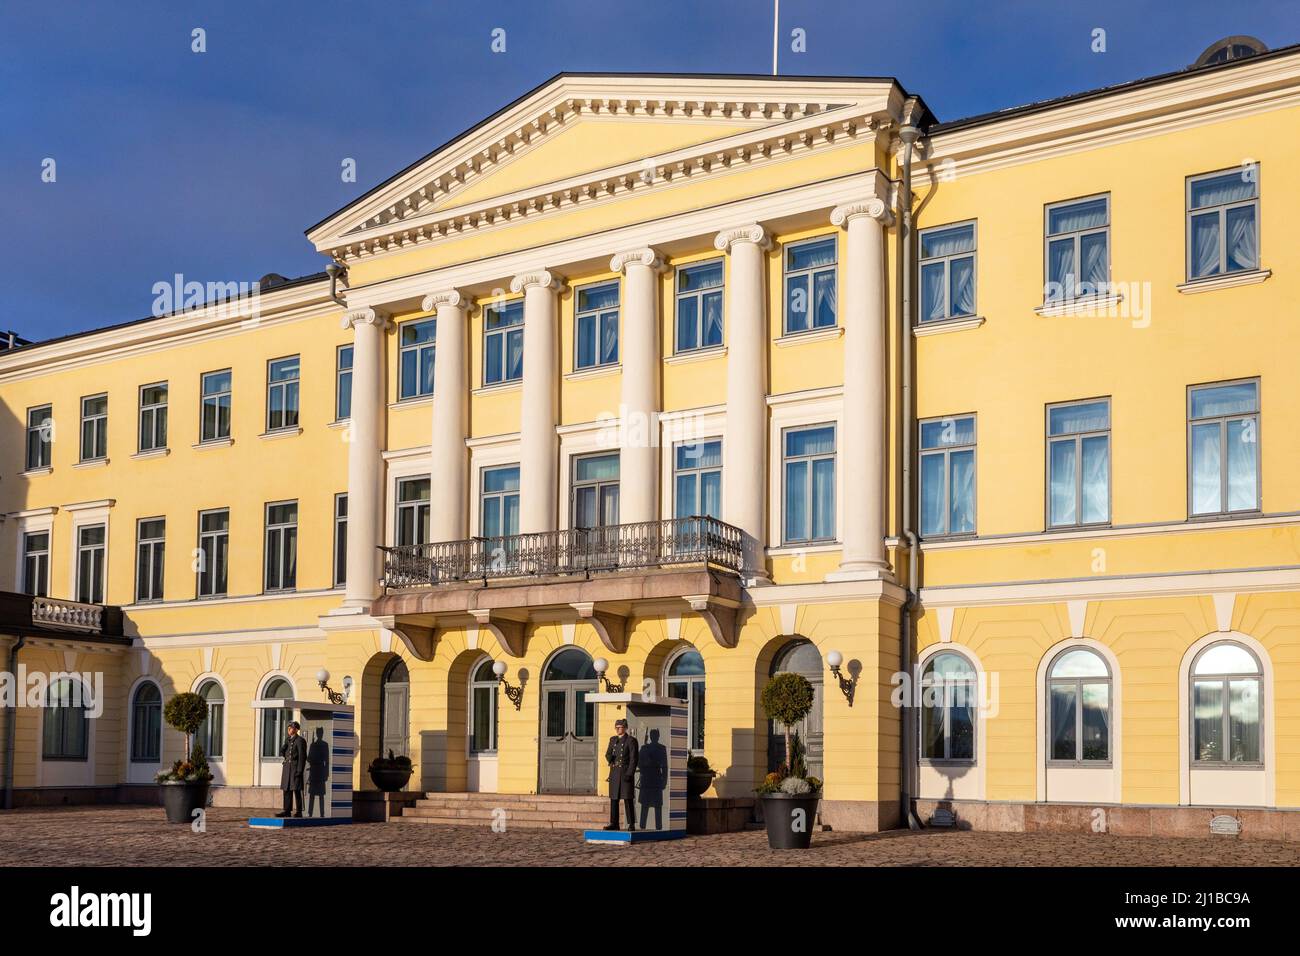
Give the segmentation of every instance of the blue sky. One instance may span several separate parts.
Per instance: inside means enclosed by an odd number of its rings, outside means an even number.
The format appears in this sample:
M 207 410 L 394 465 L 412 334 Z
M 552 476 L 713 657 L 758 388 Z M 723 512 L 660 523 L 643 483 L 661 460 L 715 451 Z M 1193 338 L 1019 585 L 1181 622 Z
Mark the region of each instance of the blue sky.
M 0 13 L 0 213 L 4 229 L 0 327 L 38 340 L 143 317 L 151 311 L 153 284 L 179 273 L 202 282 L 251 281 L 269 271 L 297 277 L 324 267 L 302 230 L 560 70 L 768 73 L 771 58 L 772 0 L 655 0 L 646 4 L 596 0 L 400 0 L 370 4 L 329 0 L 44 2 L 6 5 Z M 1230 33 L 1254 34 L 1274 48 L 1300 41 L 1300 5 L 1293 0 L 1153 2 L 1149 0 L 946 0 L 912 3 L 907 18 L 881 0 L 782 0 L 783 74 L 895 75 L 946 120 L 1185 67 L 1211 42 Z M 346 156 L 357 161 L 357 183 L 342 183 L 339 166 Z M 789 53 L 790 30 L 806 30 L 807 53 Z M 207 53 L 191 52 L 191 30 L 206 30 Z M 1093 29 L 1106 29 L 1106 53 L 1090 51 Z M 57 181 L 41 182 L 42 161 L 56 160 Z M 506 30 L 506 52 L 491 52 L 495 28 Z

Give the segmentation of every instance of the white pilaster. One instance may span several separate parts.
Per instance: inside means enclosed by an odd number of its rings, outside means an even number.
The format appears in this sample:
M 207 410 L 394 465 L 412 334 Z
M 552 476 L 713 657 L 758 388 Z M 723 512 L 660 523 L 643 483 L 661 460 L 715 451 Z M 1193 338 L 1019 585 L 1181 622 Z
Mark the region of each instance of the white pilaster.
M 383 499 L 382 468 L 382 444 L 384 397 L 384 340 L 389 316 L 378 308 L 351 309 L 343 315 L 343 327 L 352 327 L 354 335 L 351 404 L 351 414 L 348 430 L 348 520 L 345 607 L 366 611 L 378 593 Z
M 844 492 L 841 504 L 843 547 L 840 569 L 834 579 L 876 577 L 888 567 L 885 549 L 885 479 L 887 456 L 885 383 L 887 358 L 885 260 L 885 229 L 893 223 L 893 216 L 886 203 L 877 197 L 838 206 L 831 214 L 832 223 L 847 230 L 847 253 L 844 267 L 843 342 L 843 433 L 837 442 L 837 457 L 843 470 L 840 485 Z
M 524 343 L 520 455 L 520 533 L 551 531 L 557 527 L 558 443 L 556 428 L 558 421 L 558 294 L 562 287 L 561 280 L 546 270 L 519 274 L 511 282 L 511 292 L 524 292 Z
M 467 323 L 468 300 L 460 291 L 452 289 L 433 293 L 423 300 L 424 311 L 436 311 L 437 316 L 431 446 L 431 457 L 436 477 L 432 491 L 430 533 L 432 542 L 460 540 L 468 536 L 467 511 L 469 507 L 468 456 L 466 441 L 468 434 L 468 374 Z
M 659 460 L 658 440 L 660 342 L 658 317 L 659 285 L 657 276 L 663 269 L 662 261 L 653 249 L 643 248 L 619 253 L 611 259 L 610 269 L 624 274 L 622 294 L 622 324 L 619 354 L 622 370 L 621 410 L 623 419 L 623 440 L 620 450 L 620 522 L 627 523 L 658 520 Z
M 724 520 L 745 532 L 748 571 L 764 577 L 763 548 L 765 544 L 765 498 L 767 409 L 766 346 L 768 335 L 765 305 L 765 252 L 772 247 L 763 228 L 756 223 L 722 231 L 715 239 L 715 248 L 729 253 L 730 266 L 726 289 L 725 319 L 728 366 L 726 394 L 727 430 L 724 446 Z

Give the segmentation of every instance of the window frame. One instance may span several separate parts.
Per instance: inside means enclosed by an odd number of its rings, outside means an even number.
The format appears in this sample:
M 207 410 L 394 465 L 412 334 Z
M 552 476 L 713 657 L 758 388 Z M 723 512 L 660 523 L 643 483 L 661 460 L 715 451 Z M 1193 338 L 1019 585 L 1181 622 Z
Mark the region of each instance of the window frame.
M 233 368 L 229 367 L 200 373 L 200 444 L 230 440 L 233 429 Z M 228 375 L 229 383 L 225 389 L 208 393 L 207 384 L 209 379 L 221 375 Z M 205 412 L 210 402 L 216 410 L 214 421 L 214 434 L 207 434 Z M 226 411 L 226 427 L 222 434 L 220 410 L 224 407 Z
M 296 591 L 298 555 L 299 505 L 297 498 L 264 503 L 263 570 L 263 593 L 280 593 Z M 271 508 L 293 506 L 293 521 L 271 522 Z M 272 569 L 271 565 L 273 536 L 279 539 L 279 562 L 277 584 L 272 585 Z M 283 583 L 290 575 L 287 545 L 290 541 L 289 531 L 292 531 L 293 554 L 292 579 L 288 584 Z
M 1044 431 L 1045 446 L 1044 527 L 1048 532 L 1110 527 L 1113 522 L 1113 409 L 1111 396 L 1098 396 L 1089 398 L 1045 404 Z M 1094 438 L 1103 434 L 1107 439 L 1107 474 L 1106 517 L 1105 521 L 1083 522 L 1083 441 L 1088 438 Z M 1051 511 L 1052 451 L 1055 444 L 1066 442 L 1072 438 L 1075 442 L 1075 522 L 1053 524 Z M 1051 435 L 1051 412 L 1055 409 L 1106 402 L 1107 427 L 1104 431 L 1098 430 L 1065 433 L 1055 436 Z
M 194 691 L 208 703 L 208 715 L 195 734 L 194 742 L 203 747 L 205 756 L 211 761 L 225 760 L 225 708 L 227 701 L 225 686 L 215 677 L 204 677 L 198 684 Z M 204 693 L 204 689 L 210 685 L 215 686 L 221 695 L 219 701 L 212 701 Z M 220 747 L 214 750 L 211 745 L 214 726 L 218 728 L 217 732 Z M 217 721 L 213 719 L 214 706 L 221 706 Z
M 980 671 L 966 654 L 953 649 L 944 648 L 928 656 L 920 665 L 920 700 L 916 709 L 917 757 L 919 766 L 943 767 L 948 766 L 975 767 L 979 763 L 980 723 L 980 708 L 979 703 Z M 973 675 L 968 679 L 957 680 L 949 678 L 942 678 L 943 685 L 969 684 L 971 692 L 971 758 L 946 756 L 952 750 L 951 709 L 946 700 L 942 708 L 944 725 L 944 757 L 925 757 L 924 714 L 926 707 L 926 672 L 933 662 L 946 654 L 962 659 Z
M 481 385 L 486 388 L 509 385 L 523 380 L 523 363 L 525 308 L 523 298 L 516 298 L 507 301 L 485 304 L 482 309 L 483 323 L 481 364 L 482 368 Z M 490 343 L 493 337 L 501 337 L 502 343 L 500 354 L 500 378 L 491 379 L 489 365 Z M 508 376 L 511 336 L 518 336 L 521 358 L 519 375 L 512 377 Z M 511 316 L 517 313 L 518 320 L 493 328 L 489 327 L 490 315 Z
M 137 453 L 166 450 L 168 446 L 168 413 L 170 393 L 168 380 L 141 385 L 138 390 L 138 408 Z M 162 389 L 164 394 L 163 402 L 145 404 L 145 391 L 158 388 Z M 144 441 L 146 430 L 145 425 L 146 415 L 150 418 L 150 444 L 146 445 Z
M 597 450 L 570 455 L 569 518 L 569 526 L 571 530 L 595 531 L 616 526 L 621 523 L 622 475 L 621 449 L 610 450 Z M 614 478 L 578 479 L 578 469 L 581 462 L 613 458 L 618 464 L 618 475 Z M 578 492 L 583 489 L 594 489 L 597 523 L 590 527 L 578 525 Z M 611 486 L 616 489 L 617 499 L 617 506 L 620 512 L 617 520 L 611 524 L 604 524 L 603 519 L 604 492 Z
M 26 428 L 25 471 L 32 472 L 50 469 L 52 465 L 53 423 L 52 402 L 30 407 L 26 411 Z M 33 417 L 43 411 L 47 414 L 35 425 L 31 424 Z M 37 450 L 37 460 L 33 463 L 32 456 L 33 446 Z M 50 437 L 46 440 L 41 436 L 48 431 Z M 36 441 L 33 445 L 33 433 L 36 437 Z
M 839 423 L 835 420 L 785 426 L 780 431 L 780 483 L 780 509 L 781 547 L 814 546 L 839 542 L 839 518 L 838 485 Z M 832 488 L 833 495 L 831 524 L 833 533 L 825 537 L 813 537 L 813 499 L 812 464 L 818 460 L 824 460 L 829 457 L 832 461 L 834 469 Z M 791 538 L 788 533 L 788 507 L 787 468 L 790 461 L 805 461 L 809 463 L 805 485 L 809 536 L 805 538 Z M 787 452 L 787 435 L 792 432 L 819 430 L 830 427 L 836 449 L 830 454 L 788 457 Z
M 422 538 L 430 538 L 432 532 L 431 523 L 432 475 L 413 474 L 397 477 L 394 491 L 394 525 L 393 536 L 395 546 L 402 547 L 420 546 L 435 543 L 429 540 L 418 540 Z M 429 489 L 429 497 L 402 501 L 402 490 L 404 486 L 421 481 L 428 483 Z M 402 541 L 403 515 L 407 510 L 413 513 L 411 526 L 415 541 Z M 427 534 L 420 534 L 427 526 L 429 530 Z
M 954 222 L 941 224 L 922 229 L 917 231 L 917 309 L 916 326 L 922 326 L 950 320 L 971 319 L 979 315 L 978 255 L 979 251 L 978 218 L 973 218 Z M 922 257 L 926 233 L 955 229 L 967 225 L 971 227 L 973 248 L 968 252 L 959 252 L 941 256 Z M 951 298 L 951 265 L 955 259 L 971 258 L 972 287 L 974 294 L 974 307 L 970 313 L 953 314 Z M 924 299 L 923 275 L 925 266 L 942 262 L 944 267 L 944 315 L 934 319 L 922 318 Z
M 348 511 L 348 492 L 341 492 L 333 495 L 333 532 L 332 536 L 333 554 L 333 571 L 332 584 L 335 589 L 346 587 Z
M 693 735 L 695 724 L 695 701 L 694 686 L 699 683 L 702 687 L 702 702 L 707 716 L 707 662 L 704 663 L 706 674 L 671 676 L 670 672 L 676 661 L 690 653 L 701 654 L 694 645 L 686 645 L 675 649 L 664 663 L 662 675 L 662 688 L 665 696 L 671 696 L 670 685 L 674 683 L 684 683 L 687 689 L 686 702 L 686 719 L 688 756 L 704 755 L 706 748 L 706 725 L 701 720 L 699 748 L 695 746 Z
M 481 466 L 479 470 L 479 488 L 478 529 L 480 538 L 490 539 L 497 536 L 487 535 L 486 507 L 489 502 L 493 502 L 497 510 L 503 533 L 500 537 L 513 537 L 519 533 L 517 527 L 514 532 L 505 531 L 505 500 L 511 497 L 519 498 L 521 490 L 486 492 L 486 477 L 491 472 L 512 470 L 521 475 L 520 465 L 514 462 Z
M 166 519 L 164 515 L 136 519 L 135 579 L 134 604 L 158 603 L 164 600 L 165 588 L 165 561 Z M 160 593 L 142 597 L 142 586 L 145 582 L 141 579 L 140 568 L 142 553 L 147 547 L 149 553 L 148 562 L 149 570 L 148 581 L 152 582 L 156 561 L 159 574 L 159 583 Z M 142 531 L 144 524 L 154 522 L 163 522 L 163 533 L 161 537 L 142 538 Z
M 1087 645 L 1073 644 L 1062 649 L 1049 660 L 1044 679 L 1045 766 L 1049 768 L 1072 769 L 1114 769 L 1114 718 L 1115 702 L 1114 675 L 1109 662 L 1103 655 Z M 1107 735 L 1107 758 L 1103 760 L 1088 760 L 1083 758 L 1083 688 L 1084 684 L 1104 684 L 1107 688 L 1106 725 Z M 1052 710 L 1052 689 L 1057 686 L 1070 686 L 1075 688 L 1075 758 L 1069 760 L 1053 758 L 1054 748 Z M 1090 654 L 1101 662 L 1106 673 L 1105 677 L 1054 678 L 1051 673 L 1063 656 L 1079 651 Z
M 424 353 L 429 352 L 429 368 L 435 368 L 436 353 L 437 321 L 436 316 L 427 316 L 400 323 L 397 329 L 398 363 L 397 367 L 398 389 L 398 401 L 416 401 L 433 396 L 436 385 L 436 372 L 431 386 L 426 392 L 423 387 L 423 378 L 419 373 L 424 364 Z M 403 337 L 406 330 L 420 327 L 429 326 L 432 331 L 432 337 L 424 341 L 418 341 L 408 344 L 403 343 Z M 407 354 L 415 354 L 415 383 L 408 383 L 405 369 Z M 414 390 L 408 393 L 408 384 L 413 384 Z
M 1262 512 L 1263 477 L 1262 472 L 1262 388 L 1260 376 L 1188 385 L 1186 391 L 1186 486 L 1188 521 L 1220 520 L 1236 516 L 1257 514 Z M 1228 510 L 1228 463 L 1226 433 L 1228 421 L 1255 419 L 1255 495 L 1253 508 Z M 1225 507 L 1213 512 L 1194 512 L 1193 426 L 1216 421 L 1220 424 L 1220 503 Z M 1192 395 L 1198 390 L 1253 382 L 1255 389 L 1255 412 L 1192 419 Z
M 231 516 L 229 507 L 201 510 L 198 515 L 198 550 L 205 565 L 209 560 L 205 542 L 212 541 L 212 573 L 214 590 L 204 594 L 203 585 L 206 569 L 202 568 L 196 571 L 196 599 L 201 600 L 222 598 L 229 595 L 229 556 Z M 204 517 L 222 515 L 226 516 L 225 529 L 217 531 L 204 531 Z M 216 575 L 218 548 L 224 538 L 224 573 L 220 590 L 216 589 L 217 580 Z
M 268 360 L 266 364 L 266 404 L 265 433 L 270 434 L 289 431 L 300 428 L 301 418 L 301 354 L 296 354 Z M 279 425 L 272 424 L 273 408 L 273 396 L 278 392 L 283 394 L 282 421 Z M 292 378 L 273 379 L 275 367 L 279 364 L 293 362 L 294 373 Z
M 63 677 L 47 686 L 45 701 L 42 711 L 41 734 L 41 761 L 46 762 L 88 762 L 90 753 L 92 725 L 87 712 L 93 701 L 90 692 L 83 681 L 73 677 Z M 81 737 L 81 748 L 79 753 L 69 753 L 64 748 L 67 742 L 68 717 L 62 715 L 74 710 L 80 714 L 84 727 Z M 68 696 L 70 703 L 73 698 L 80 700 L 80 707 L 58 707 L 51 705 L 50 700 L 56 689 L 66 683 L 78 685 L 81 689 L 77 697 L 78 692 L 70 690 Z M 45 746 L 48 735 L 47 725 L 52 713 L 59 714 L 59 732 L 60 750 L 53 753 Z
M 716 472 L 719 477 L 719 515 L 713 516 L 720 521 L 724 512 L 725 488 L 724 472 L 725 466 L 725 448 L 723 436 L 713 436 L 674 442 L 671 447 L 671 473 L 672 515 L 674 520 L 683 520 L 690 517 L 707 516 L 701 505 L 701 493 L 704 475 Z M 722 459 L 721 463 L 715 466 L 697 466 L 689 468 L 678 468 L 678 449 L 682 447 L 706 445 L 717 441 Z M 694 475 L 695 497 L 697 508 L 688 515 L 678 515 L 678 478 L 684 475 Z
M 1109 294 L 1112 278 L 1113 246 L 1111 240 L 1111 230 L 1113 222 L 1112 194 L 1108 191 L 1044 204 L 1043 233 L 1043 271 L 1044 305 L 1061 305 L 1089 301 Z M 1106 242 L 1106 268 L 1105 289 L 1098 289 L 1087 295 L 1069 295 L 1063 286 L 1060 297 L 1053 298 L 1047 294 L 1051 279 L 1050 247 L 1052 243 L 1068 237 L 1072 237 L 1075 268 L 1080 269 L 1082 261 L 1081 250 L 1083 236 L 1104 233 Z M 1089 202 L 1104 198 L 1106 205 L 1106 221 L 1103 226 L 1052 234 L 1050 230 L 1051 211 L 1064 207 Z M 1074 288 L 1078 289 L 1082 278 L 1076 274 Z
M 161 689 L 155 681 L 146 679 L 139 682 L 132 691 L 130 697 L 130 715 L 128 748 L 129 752 L 129 762 L 136 764 L 161 764 L 163 723 L 162 718 L 163 701 Z M 145 742 L 153 744 L 156 749 L 152 754 L 148 753 L 141 754 L 137 749 L 141 733 L 140 729 L 141 707 L 156 708 L 157 718 L 157 728 L 152 740 Z M 152 687 L 157 695 L 157 702 L 142 705 L 137 698 L 146 687 Z
M 107 461 L 108 392 L 102 392 L 80 397 L 80 420 L 79 439 L 80 463 Z M 104 400 L 104 412 L 87 415 L 86 403 L 100 399 Z M 86 431 L 88 423 L 92 429 L 92 450 L 99 453 L 86 455 Z
M 574 289 L 573 348 L 573 368 L 575 372 L 617 367 L 621 361 L 621 349 L 622 283 L 616 278 L 582 285 Z M 589 308 L 582 311 L 579 307 L 582 293 L 608 288 L 612 287 L 618 290 L 618 299 L 614 308 Z M 601 336 L 603 324 L 612 312 L 615 329 L 614 357 L 606 362 L 601 360 Z M 582 340 L 582 319 L 591 318 L 596 340 L 593 347 L 594 363 L 581 364 Z
M 76 570 L 75 581 L 77 602 L 85 604 L 104 605 L 107 592 L 107 564 L 108 526 L 106 521 L 96 521 L 78 525 L 74 529 L 76 549 Z M 84 575 L 83 558 L 87 554 L 91 555 L 91 571 L 95 578 L 90 584 L 91 590 L 87 593 Z M 83 544 L 84 533 L 98 528 L 103 534 L 103 541 L 98 544 Z M 95 600 L 96 592 L 100 600 Z
M 22 579 L 21 583 L 22 593 L 35 597 L 48 597 L 50 564 L 53 535 L 51 528 L 22 531 L 21 541 L 22 553 Z M 30 566 L 31 561 L 36 558 L 37 576 L 40 580 L 40 587 L 33 590 L 31 578 L 32 574 Z M 45 544 L 44 549 L 32 550 L 29 546 L 29 539 L 44 536 Z
M 475 675 L 486 664 L 491 666 L 494 662 L 490 655 L 484 655 L 475 661 L 469 671 L 466 731 L 466 742 L 467 754 L 471 759 L 496 758 L 499 753 L 499 682 L 494 674 L 491 679 L 477 680 Z M 476 690 L 490 690 L 492 705 L 489 717 L 489 727 L 488 734 L 491 746 L 484 749 L 476 749 L 474 731 L 477 709 L 476 700 Z
M 923 459 L 929 456 L 943 456 L 943 494 L 945 531 L 941 533 L 920 535 L 926 541 L 973 538 L 978 536 L 978 415 L 974 412 L 930 417 L 917 420 L 917 438 L 916 489 L 918 512 L 917 525 L 919 529 L 921 523 L 919 510 L 923 503 L 924 479 Z M 951 475 L 950 456 L 952 452 L 963 452 L 968 450 L 972 453 L 972 530 L 968 532 L 952 532 L 951 527 Z M 924 448 L 922 440 L 923 426 L 937 422 L 955 421 L 967 418 L 971 419 L 974 438 L 968 443 Z
M 727 263 L 725 256 L 716 256 L 676 266 L 673 273 L 674 312 L 673 339 L 673 355 L 690 354 L 709 349 L 722 348 L 726 342 L 726 305 Z M 716 343 L 704 343 L 704 296 L 717 293 L 721 303 L 721 339 Z M 681 276 L 713 266 L 721 267 L 722 283 L 717 286 L 682 292 L 680 285 Z M 687 299 L 696 299 L 696 346 L 684 349 L 680 347 L 681 303 Z
M 1185 177 L 1185 281 L 1190 283 L 1247 274 L 1262 270 L 1262 183 L 1260 179 L 1260 163 L 1253 163 L 1251 167 L 1255 175 L 1255 195 L 1252 199 L 1201 207 L 1196 209 L 1192 208 L 1192 191 L 1195 184 L 1202 180 L 1217 178 L 1231 172 L 1245 169 L 1241 165 L 1199 174 L 1191 174 Z M 1228 210 L 1253 205 L 1256 257 L 1256 262 L 1252 268 L 1229 271 L 1227 267 L 1227 239 L 1226 220 Z M 1193 274 L 1193 261 L 1192 222 L 1194 217 L 1208 215 L 1211 210 L 1218 212 L 1219 244 L 1219 271 L 1198 276 Z
M 1250 648 L 1237 640 L 1225 639 L 1211 642 L 1197 652 L 1188 669 L 1188 710 L 1186 714 L 1190 766 L 1190 770 L 1236 770 L 1257 771 L 1265 769 L 1267 749 L 1267 719 L 1265 673 L 1261 658 Z M 1230 731 L 1231 697 L 1231 681 L 1254 680 L 1258 685 L 1259 760 L 1254 761 L 1232 761 L 1230 757 L 1232 741 Z M 1202 760 L 1197 757 L 1195 720 L 1196 698 L 1196 686 L 1198 682 L 1218 681 L 1222 690 L 1220 715 L 1224 757 L 1219 760 Z M 1247 653 L 1255 663 L 1256 671 L 1250 674 L 1197 674 L 1197 664 L 1211 649 L 1225 645 L 1235 647 Z
M 335 403 L 335 423 L 350 421 L 351 413 L 352 385 L 354 357 L 354 345 L 350 342 L 336 346 Z M 347 415 L 343 414 L 343 407 L 345 396 L 347 403 Z M 348 353 L 347 365 L 343 365 L 345 352 Z M 346 386 L 344 381 L 346 377 Z
M 839 238 L 837 232 L 830 232 L 784 244 L 782 250 L 782 281 L 781 288 L 783 308 L 782 336 L 796 336 L 840 327 L 840 311 L 838 277 L 839 255 Z M 832 275 L 835 295 L 834 322 L 824 325 L 816 325 L 812 315 L 817 275 L 828 272 Z M 803 278 L 807 284 L 806 290 L 809 307 L 808 313 L 810 320 L 807 329 L 794 329 L 790 328 L 789 283 L 792 278 Z M 789 266 L 789 255 L 804 246 L 827 243 L 828 239 L 835 256 L 831 263 L 791 270 Z

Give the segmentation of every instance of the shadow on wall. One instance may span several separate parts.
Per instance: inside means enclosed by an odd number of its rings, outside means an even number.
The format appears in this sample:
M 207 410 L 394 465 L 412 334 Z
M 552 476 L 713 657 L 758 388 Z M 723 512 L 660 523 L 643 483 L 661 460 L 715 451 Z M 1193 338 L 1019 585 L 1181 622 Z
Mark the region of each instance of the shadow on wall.
M 22 591 L 21 568 L 17 556 L 19 552 L 18 527 L 16 520 L 4 516 L 27 508 L 31 480 L 22 476 L 26 466 L 26 409 L 11 407 L 0 393 L 0 590 Z M 41 440 L 45 442 L 44 451 L 47 456 L 52 456 L 51 439 L 55 431 L 52 426 L 42 431 Z M 0 666 L 8 666 L 7 654 Z
M 446 792 L 448 783 L 446 770 L 449 740 L 446 730 L 420 731 L 419 773 L 420 789 L 427 792 Z
M 766 770 L 760 761 L 766 757 L 766 734 L 745 728 L 738 728 L 732 730 L 731 765 L 720 771 L 713 782 L 717 795 L 724 798 L 753 798 L 755 789 Z M 743 759 L 748 754 L 749 762 L 746 766 L 736 761 L 738 757 Z
M 954 829 L 963 830 L 971 830 L 971 823 L 959 817 L 954 803 L 956 782 L 974 770 L 970 764 L 930 764 L 930 769 L 945 780 L 945 794 L 936 801 L 934 812 L 928 822 L 932 825 L 950 826 Z M 936 816 L 943 822 L 945 812 L 952 823 L 944 822 L 935 823 Z

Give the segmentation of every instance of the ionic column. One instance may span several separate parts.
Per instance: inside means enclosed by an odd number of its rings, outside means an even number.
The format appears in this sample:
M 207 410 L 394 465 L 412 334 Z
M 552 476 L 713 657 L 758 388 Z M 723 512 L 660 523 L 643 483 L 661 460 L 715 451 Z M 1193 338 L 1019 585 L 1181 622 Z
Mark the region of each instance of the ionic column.
M 764 574 L 763 554 L 766 504 L 765 493 L 767 472 L 766 343 L 768 335 L 766 311 L 765 252 L 772 247 L 761 225 L 751 224 L 721 232 L 715 239 L 715 247 L 730 254 L 730 268 L 726 288 L 725 312 L 727 356 L 726 412 L 727 426 L 724 448 L 724 521 L 741 529 L 747 536 L 747 562 L 749 571 Z
M 659 460 L 657 434 L 658 429 L 660 345 L 658 314 L 658 275 L 664 264 L 653 249 L 644 248 L 620 253 L 611 258 L 610 269 L 624 274 L 620 352 L 622 389 L 621 398 L 624 437 L 620 449 L 620 522 L 628 523 L 658 520 Z
M 354 334 L 351 404 L 348 453 L 348 514 L 345 607 L 367 609 L 378 593 L 383 499 L 382 472 L 382 449 L 384 394 L 384 340 L 389 318 L 385 312 L 371 307 L 346 311 L 342 327 L 352 327 Z
M 469 507 L 468 474 L 468 400 L 467 299 L 456 289 L 435 292 L 423 300 L 424 311 L 437 311 L 431 447 L 431 457 L 437 480 L 432 493 L 430 532 L 432 542 L 460 540 L 468 536 L 467 516 Z
M 511 282 L 511 292 L 524 292 L 524 339 L 520 465 L 520 533 L 555 531 L 558 487 L 558 438 L 556 432 L 558 420 L 558 293 L 562 287 L 561 280 L 546 270 L 517 275 Z
M 885 274 L 885 229 L 893 223 L 893 215 L 884 201 L 874 198 L 837 207 L 832 211 L 831 222 L 847 230 L 847 255 L 842 274 L 844 281 L 843 327 L 843 433 L 837 441 L 837 453 L 841 468 L 843 549 L 838 578 L 873 576 L 887 567 L 885 544 L 885 478 L 887 458 L 886 407 L 887 316 Z

